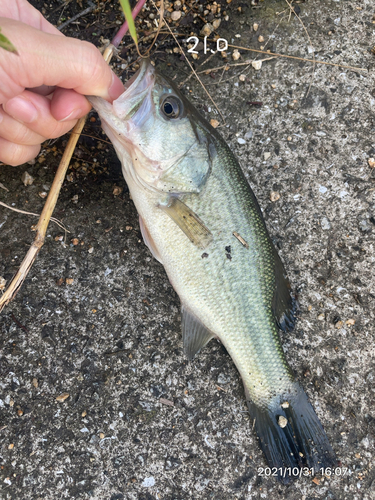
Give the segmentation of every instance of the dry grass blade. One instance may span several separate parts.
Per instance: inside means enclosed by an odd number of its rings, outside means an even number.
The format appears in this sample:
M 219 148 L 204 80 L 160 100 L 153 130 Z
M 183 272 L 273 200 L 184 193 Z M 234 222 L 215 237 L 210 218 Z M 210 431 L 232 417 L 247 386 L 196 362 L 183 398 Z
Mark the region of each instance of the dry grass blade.
M 40 217 L 40 214 L 38 214 L 31 212 L 26 211 L 12 207 L 0 201 L 0 205 L 12 211 L 23 214 L 28 215 L 37 216 L 35 217 Z M 61 222 L 57 219 L 53 217 L 52 216 L 50 220 L 55 223 L 66 232 L 69 232 Z
M 137 44 L 137 51 L 139 56 L 143 58 L 147 58 L 160 33 L 162 27 L 164 22 L 164 0 L 161 0 L 159 15 L 159 22 L 155 36 L 150 46 L 143 55 L 141 54 Z
M 259 53 L 265 54 L 267 55 L 279 57 L 291 59 L 318 64 L 328 65 L 331 66 L 338 67 L 355 71 L 369 71 L 365 68 L 356 67 L 340 64 L 323 61 L 315 60 L 317 59 L 308 59 L 295 56 L 288 55 L 276 53 L 271 52 L 258 49 L 253 49 L 245 47 L 228 44 L 229 47 L 241 50 Z
M 299 16 L 295 11 L 294 8 L 291 3 L 287 0 L 285 0 L 289 7 L 290 11 L 290 17 L 292 13 L 293 12 L 302 26 L 308 38 L 310 46 L 313 51 L 313 65 L 311 79 L 308 90 L 307 89 L 306 98 L 308 94 L 309 94 L 314 77 L 316 60 L 315 59 L 315 54 L 309 34 L 303 22 Z
M 73 129 L 61 160 L 49 193 L 36 228 L 37 233 L 35 239 L 22 262 L 20 267 L 10 284 L 0 299 L 0 312 L 15 296 L 20 288 L 33 264 L 37 255 L 44 244 L 46 232 L 60 192 L 71 158 L 80 135 L 86 121 L 86 117 L 82 117 L 77 123 Z M 111 43 L 105 50 L 102 57 L 109 63 L 115 48 Z

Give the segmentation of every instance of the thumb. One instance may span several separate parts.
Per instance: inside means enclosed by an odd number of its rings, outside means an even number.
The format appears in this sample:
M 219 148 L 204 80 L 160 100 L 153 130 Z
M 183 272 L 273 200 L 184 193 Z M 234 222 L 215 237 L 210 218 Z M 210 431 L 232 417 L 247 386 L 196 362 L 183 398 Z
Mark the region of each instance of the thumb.
M 104 60 L 98 49 L 92 44 L 76 39 L 43 32 L 28 25 L 14 20 L 0 17 L 0 27 L 2 32 L 12 43 L 16 48 L 19 55 L 0 49 L 0 80 L 2 84 L 0 90 L 0 104 L 19 94 L 26 88 L 38 87 L 44 85 L 73 89 L 79 94 L 100 96 L 107 100 L 112 101 L 120 95 L 124 89 L 120 79 L 114 74 Z

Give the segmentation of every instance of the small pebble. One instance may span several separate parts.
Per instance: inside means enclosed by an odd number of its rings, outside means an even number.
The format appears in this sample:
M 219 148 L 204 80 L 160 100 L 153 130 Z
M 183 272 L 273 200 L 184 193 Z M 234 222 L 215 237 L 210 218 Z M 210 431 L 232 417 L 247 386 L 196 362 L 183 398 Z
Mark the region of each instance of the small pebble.
M 174 406 L 174 402 L 170 400 L 164 398 L 160 398 L 159 401 L 161 403 L 168 406 Z
M 355 322 L 355 320 L 351 318 L 346 321 L 346 325 L 350 326 L 354 326 Z
M 20 416 L 22 416 L 24 413 L 22 409 L 18 409 L 17 411 L 17 415 Z
M 288 420 L 283 416 L 279 416 L 278 419 L 278 423 L 281 428 L 285 428 L 288 423 Z
M 69 393 L 63 393 L 55 398 L 59 402 L 63 402 L 69 397 Z
M 323 217 L 321 221 L 321 226 L 323 230 L 329 230 L 331 227 L 329 220 L 325 217 Z
M 14 448 L 14 444 L 13 443 L 8 445 L 8 449 L 10 449 L 10 450 Z
M 236 61 L 239 59 L 240 59 L 241 55 L 237 49 L 235 49 L 232 54 L 232 59 Z
M 73 238 L 71 241 L 71 243 L 74 245 L 72 246 L 77 246 L 79 243 L 79 239 L 77 238 Z
M 100 439 L 104 439 L 105 435 L 104 433 L 100 433 L 99 435 Z
M 87 411 L 85 410 L 84 410 L 81 415 L 83 417 L 85 417 L 87 415 Z
M 120 195 L 123 191 L 123 188 L 118 186 L 115 186 L 113 190 L 113 195 L 116 196 Z
M 177 10 L 171 13 L 171 20 L 174 21 L 178 21 L 181 17 L 181 11 Z
M 343 325 L 343 321 L 339 321 L 335 323 L 335 327 L 338 329 L 341 329 Z
M 319 315 L 317 319 L 320 321 L 324 321 L 325 317 L 325 316 L 323 313 Z
M 275 202 L 279 200 L 280 198 L 280 193 L 276 191 L 272 191 L 270 194 L 270 200 L 273 202 Z
M 253 24 L 253 29 L 256 33 L 257 31 L 259 27 L 260 26 L 256 23 Z
M 368 163 L 370 167 L 370 168 L 374 168 L 375 166 L 375 158 L 372 158 L 372 157 L 368 159 Z
M 66 278 L 65 282 L 66 282 L 67 285 L 69 285 L 73 284 L 74 280 L 73 278 Z
M 219 125 L 219 121 L 215 119 L 211 119 L 210 122 L 210 123 L 213 128 L 217 128 Z
M 262 66 L 262 61 L 258 60 L 254 61 L 252 61 L 252 67 L 256 70 L 260 70 Z
M 215 19 L 212 24 L 214 29 L 217 30 L 219 27 L 221 23 L 221 19 Z
M 35 377 L 34 379 L 33 377 L 32 384 L 34 387 L 34 388 L 38 388 L 38 381 Z
M 246 143 L 246 140 L 242 139 L 244 138 L 239 138 L 238 137 L 237 142 L 242 145 Z
M 47 197 L 47 192 L 43 191 L 44 192 L 40 192 L 38 193 L 39 197 L 41 197 L 43 199 Z
M 245 82 L 246 78 L 247 77 L 243 74 L 242 73 L 239 77 L 239 79 L 241 82 Z
M 32 185 L 34 181 L 34 178 L 26 171 L 25 171 L 22 176 L 21 179 L 25 186 Z
M 270 158 L 271 154 L 270 152 L 265 152 L 264 155 L 264 160 L 268 160 Z
M 264 37 L 261 35 L 258 37 L 258 41 L 261 43 L 265 41 Z
M 204 36 L 209 36 L 214 30 L 214 28 L 212 24 L 208 23 L 206 24 L 205 24 L 200 32 L 201 35 Z
M 3 290 L 4 289 L 6 285 L 6 282 L 5 277 L 4 279 L 1 275 L 0 278 L 0 290 Z

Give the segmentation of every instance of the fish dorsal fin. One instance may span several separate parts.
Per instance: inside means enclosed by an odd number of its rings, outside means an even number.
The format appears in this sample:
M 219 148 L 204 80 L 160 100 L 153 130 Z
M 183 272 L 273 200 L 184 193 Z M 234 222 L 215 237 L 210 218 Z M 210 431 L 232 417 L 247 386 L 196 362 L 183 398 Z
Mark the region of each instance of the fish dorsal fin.
M 297 305 L 295 298 L 291 294 L 291 287 L 282 262 L 276 250 L 274 250 L 275 264 L 275 288 L 272 307 L 277 326 L 284 331 L 292 331 L 295 325 Z
M 155 259 L 159 261 L 162 265 L 163 264 L 158 250 L 156 247 L 147 227 L 144 222 L 141 216 L 139 216 L 140 229 L 144 242 L 149 249 Z
M 197 352 L 205 346 L 214 335 L 205 327 L 199 319 L 185 307 L 182 304 L 182 332 L 184 348 L 185 353 L 191 361 Z
M 158 205 L 178 226 L 181 229 L 194 245 L 201 249 L 205 249 L 212 240 L 212 234 L 200 218 L 184 203 L 176 197 L 170 197 L 167 205 Z

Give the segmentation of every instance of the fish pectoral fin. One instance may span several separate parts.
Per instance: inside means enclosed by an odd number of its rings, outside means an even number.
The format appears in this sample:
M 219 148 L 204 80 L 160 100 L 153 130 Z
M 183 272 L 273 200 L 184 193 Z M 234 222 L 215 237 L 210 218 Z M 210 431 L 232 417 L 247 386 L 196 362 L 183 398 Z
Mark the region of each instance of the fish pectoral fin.
M 184 203 L 176 197 L 171 197 L 169 200 L 167 205 L 158 205 L 158 207 L 164 211 L 177 225 L 181 229 L 194 245 L 201 249 L 205 249 L 213 239 L 212 234 L 200 218 Z
M 278 327 L 284 331 L 292 331 L 295 325 L 297 308 L 297 301 L 291 294 L 291 287 L 282 262 L 275 249 L 274 253 L 275 255 L 275 289 L 273 299 L 272 308 L 276 323 L 277 323 Z
M 203 324 L 200 320 L 183 305 L 182 306 L 182 330 L 184 349 L 185 353 L 190 361 L 194 357 L 196 353 L 206 345 L 214 336 Z
M 149 231 L 142 218 L 139 215 L 139 220 L 141 232 L 144 242 L 149 249 L 155 259 L 157 260 L 162 264 L 163 264 L 158 250 L 149 232 Z

